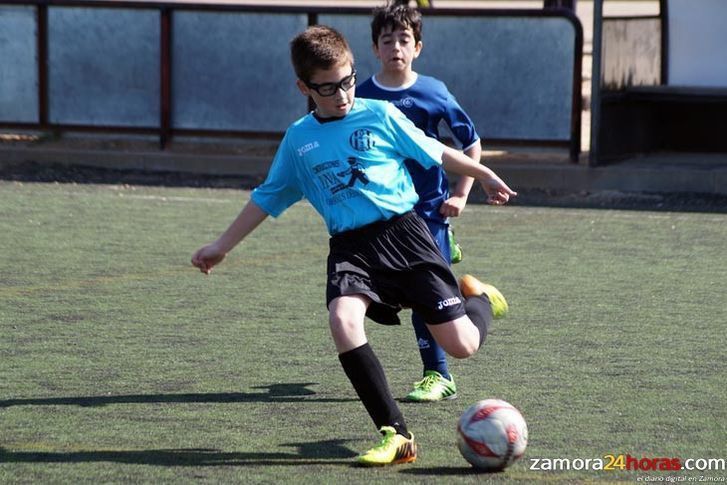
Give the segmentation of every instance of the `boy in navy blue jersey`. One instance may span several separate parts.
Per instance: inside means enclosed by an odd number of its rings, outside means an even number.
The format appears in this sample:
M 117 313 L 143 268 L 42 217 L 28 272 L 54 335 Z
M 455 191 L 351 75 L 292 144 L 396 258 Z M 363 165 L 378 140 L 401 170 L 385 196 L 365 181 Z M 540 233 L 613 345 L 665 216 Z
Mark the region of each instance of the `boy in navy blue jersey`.
M 304 197 L 322 215 L 330 234 L 326 298 L 331 333 L 342 367 L 382 437 L 381 443 L 357 457 L 361 465 L 385 465 L 415 461 L 417 446 L 389 389 L 383 369 L 367 340 L 364 327 L 365 316 L 381 324 L 397 324 L 401 307 L 413 308 L 424 317 L 435 340 L 452 356 L 463 359 L 474 354 L 484 341 L 492 317 L 490 300 L 481 287 L 460 286 L 437 249 L 423 220 L 412 210 L 418 198 L 403 160 L 412 158 L 425 167 L 440 165 L 456 173 L 471 176 L 480 182 L 491 204 L 504 204 L 515 194 L 494 172 L 421 132 L 392 104 L 375 100 L 355 99 L 355 73 L 353 56 L 346 40 L 334 28 L 314 26 L 295 37 L 291 43 L 291 56 L 300 92 L 314 101 L 317 109 L 292 124 L 282 140 L 265 182 L 255 189 L 239 215 L 215 241 L 196 250 L 191 263 L 206 274 L 271 214 L 275 217 Z
M 439 139 L 439 123 L 445 122 L 467 156 L 479 164 L 481 155 L 480 139 L 471 120 L 440 80 L 414 72 L 411 66 L 422 50 L 422 18 L 420 12 L 403 4 L 392 4 L 374 10 L 371 30 L 374 52 L 381 64 L 380 71 L 357 87 L 357 96 L 390 101 L 429 136 Z M 410 159 L 405 162 L 420 198 L 414 209 L 425 221 L 444 258 L 456 262 L 462 256 L 458 246 L 453 247 L 448 218 L 459 216 L 466 204 L 473 182 L 472 177 L 462 176 L 450 195 L 448 178 L 441 166 L 427 168 Z M 414 390 L 406 396 L 407 400 L 418 402 L 432 402 L 456 397 L 457 388 L 453 378 L 449 372 L 445 352 L 432 337 L 421 315 L 413 312 L 412 321 L 424 368 L 423 379 L 414 383 Z M 507 311 L 506 300 L 494 287 L 487 285 L 488 296 L 502 304 L 492 307 L 495 317 L 503 316 Z M 464 280 L 474 285 L 481 284 L 473 276 L 465 275 Z

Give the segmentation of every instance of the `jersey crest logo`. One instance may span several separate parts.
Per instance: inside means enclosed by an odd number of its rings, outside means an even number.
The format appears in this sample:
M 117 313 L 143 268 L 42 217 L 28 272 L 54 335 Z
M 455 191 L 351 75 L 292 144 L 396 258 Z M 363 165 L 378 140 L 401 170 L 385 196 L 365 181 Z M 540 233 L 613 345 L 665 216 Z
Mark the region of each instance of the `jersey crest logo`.
M 399 105 L 405 108 L 410 108 L 414 106 L 414 102 L 413 98 L 409 97 L 405 97 L 398 103 Z
M 370 130 L 366 129 L 358 129 L 352 133 L 349 139 L 349 143 L 355 150 L 360 151 L 367 151 L 372 149 L 375 145 L 375 141 L 373 135 Z

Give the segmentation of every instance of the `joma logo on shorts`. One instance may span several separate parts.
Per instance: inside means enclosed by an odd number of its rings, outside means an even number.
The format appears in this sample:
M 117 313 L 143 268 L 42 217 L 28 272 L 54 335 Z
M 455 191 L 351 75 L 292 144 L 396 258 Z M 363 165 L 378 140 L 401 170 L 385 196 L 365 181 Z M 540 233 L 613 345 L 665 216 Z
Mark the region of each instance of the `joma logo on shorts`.
M 437 310 L 442 310 L 443 308 L 462 303 L 459 297 L 453 297 L 445 300 L 439 301 L 437 305 Z

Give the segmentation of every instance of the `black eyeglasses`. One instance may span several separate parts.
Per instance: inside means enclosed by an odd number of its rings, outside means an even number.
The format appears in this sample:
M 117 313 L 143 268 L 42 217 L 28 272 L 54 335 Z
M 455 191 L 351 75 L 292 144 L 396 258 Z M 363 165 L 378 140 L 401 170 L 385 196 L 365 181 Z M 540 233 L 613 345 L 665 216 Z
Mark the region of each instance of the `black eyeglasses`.
M 355 84 L 356 71 L 354 69 L 350 75 L 345 77 L 340 81 L 336 83 L 326 83 L 318 84 L 307 82 L 305 83 L 307 87 L 316 91 L 320 95 L 326 97 L 334 95 L 340 89 L 347 91 L 352 88 Z

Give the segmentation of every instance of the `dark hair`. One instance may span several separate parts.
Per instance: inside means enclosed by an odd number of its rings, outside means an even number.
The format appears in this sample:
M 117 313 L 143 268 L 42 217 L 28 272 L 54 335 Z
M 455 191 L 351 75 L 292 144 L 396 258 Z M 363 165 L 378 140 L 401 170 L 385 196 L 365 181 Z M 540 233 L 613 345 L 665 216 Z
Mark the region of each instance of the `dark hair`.
M 344 36 L 336 30 L 326 26 L 318 25 L 307 28 L 304 32 L 297 35 L 290 43 L 292 63 L 297 77 L 304 82 L 308 82 L 317 70 L 326 70 L 349 62 L 353 67 L 354 61 L 353 54 Z
M 414 35 L 415 42 L 421 41 L 422 35 L 422 18 L 421 14 L 417 9 L 401 4 L 388 4 L 373 10 L 373 19 L 371 23 L 371 32 L 373 44 L 376 45 L 380 36 L 385 29 L 389 28 L 393 31 L 399 29 L 406 29 L 411 28 Z

